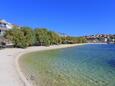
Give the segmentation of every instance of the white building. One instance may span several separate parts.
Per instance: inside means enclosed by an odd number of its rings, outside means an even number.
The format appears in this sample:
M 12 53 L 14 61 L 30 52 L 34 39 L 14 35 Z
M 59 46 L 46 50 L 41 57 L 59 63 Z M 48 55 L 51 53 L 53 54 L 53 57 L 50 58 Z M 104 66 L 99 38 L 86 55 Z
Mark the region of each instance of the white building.
M 3 35 L 6 30 L 12 29 L 13 25 L 10 23 L 4 20 L 0 20 L 0 36 L 4 36 Z

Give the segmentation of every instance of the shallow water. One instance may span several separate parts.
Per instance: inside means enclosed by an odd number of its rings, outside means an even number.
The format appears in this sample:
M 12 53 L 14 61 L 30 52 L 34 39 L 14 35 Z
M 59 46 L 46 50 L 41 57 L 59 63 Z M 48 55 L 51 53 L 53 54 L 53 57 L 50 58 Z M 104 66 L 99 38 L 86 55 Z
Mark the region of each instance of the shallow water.
M 95 44 L 91 45 L 86 45 L 69 48 L 53 50 L 38 52 L 31 53 L 23 55 L 22 57 L 25 57 L 18 60 L 20 61 L 20 65 L 22 69 L 22 70 L 26 76 L 27 77 L 33 81 L 33 84 L 39 86 L 115 86 L 115 45 L 97 44 L 98 45 Z

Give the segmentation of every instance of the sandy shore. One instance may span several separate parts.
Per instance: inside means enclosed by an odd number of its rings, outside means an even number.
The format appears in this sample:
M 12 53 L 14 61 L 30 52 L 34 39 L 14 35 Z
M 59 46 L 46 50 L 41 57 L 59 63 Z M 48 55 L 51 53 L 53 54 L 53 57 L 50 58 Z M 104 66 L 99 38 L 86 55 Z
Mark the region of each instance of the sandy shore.
M 70 47 L 81 45 L 84 45 L 82 44 L 69 44 L 67 45 L 57 45 L 46 47 L 42 46 L 36 47 L 31 47 L 24 49 L 11 48 L 0 50 L 0 60 L 1 58 L 0 63 L 0 86 L 31 86 L 31 83 L 26 80 L 28 79 L 26 79 L 21 71 L 20 66 L 19 68 L 18 60 L 21 55 L 27 53 L 37 51 L 47 50 L 56 49 Z

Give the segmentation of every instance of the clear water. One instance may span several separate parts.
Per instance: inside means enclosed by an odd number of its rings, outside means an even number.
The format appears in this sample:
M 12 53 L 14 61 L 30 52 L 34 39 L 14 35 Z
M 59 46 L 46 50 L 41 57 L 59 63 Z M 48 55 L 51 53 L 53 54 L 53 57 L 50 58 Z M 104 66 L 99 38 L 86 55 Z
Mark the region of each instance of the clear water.
M 20 65 L 22 69 L 27 78 L 31 79 L 32 82 L 33 80 L 33 84 L 39 86 L 115 86 L 115 45 L 97 44 L 98 45 L 93 44 L 95 45 L 87 45 L 79 46 L 71 48 L 60 49 L 56 50 L 52 50 L 39 52 L 35 52 L 23 55 L 24 58 L 21 58 L 20 61 Z

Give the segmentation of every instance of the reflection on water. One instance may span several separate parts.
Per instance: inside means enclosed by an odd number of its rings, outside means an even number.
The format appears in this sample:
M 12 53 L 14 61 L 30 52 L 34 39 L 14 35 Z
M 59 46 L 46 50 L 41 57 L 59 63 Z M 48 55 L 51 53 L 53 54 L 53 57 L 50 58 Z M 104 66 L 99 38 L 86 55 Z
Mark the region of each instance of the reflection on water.
M 36 52 L 24 55 L 22 56 L 25 58 L 21 58 L 20 61 L 20 65 L 23 71 L 26 76 L 27 77 L 33 81 L 33 84 L 35 84 L 38 86 L 38 84 L 41 86 L 115 86 L 115 45 L 107 45 L 104 44 L 100 45 L 87 45 L 79 46 L 71 48 L 62 49 L 45 51 L 41 52 Z

